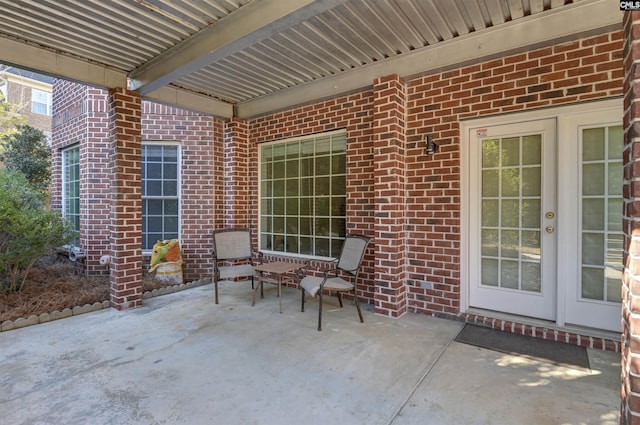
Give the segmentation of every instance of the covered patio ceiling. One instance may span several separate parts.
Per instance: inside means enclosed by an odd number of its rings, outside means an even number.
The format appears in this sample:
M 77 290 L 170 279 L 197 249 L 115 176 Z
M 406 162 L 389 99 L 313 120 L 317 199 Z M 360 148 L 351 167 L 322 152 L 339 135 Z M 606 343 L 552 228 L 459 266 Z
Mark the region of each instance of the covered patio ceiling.
M 616 0 L 186 0 L 14 0 L 0 2 L 0 62 L 101 87 L 127 87 L 139 91 L 144 98 L 226 118 L 234 117 L 249 118 L 370 86 L 375 78 L 386 75 L 414 76 L 486 60 L 507 52 L 511 53 L 621 27 L 622 15 Z

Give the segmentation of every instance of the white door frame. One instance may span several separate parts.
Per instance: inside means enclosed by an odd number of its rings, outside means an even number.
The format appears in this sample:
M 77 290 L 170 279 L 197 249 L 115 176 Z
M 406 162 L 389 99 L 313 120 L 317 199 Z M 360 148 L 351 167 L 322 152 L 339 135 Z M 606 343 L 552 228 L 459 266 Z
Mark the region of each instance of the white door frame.
M 563 133 L 563 117 L 576 114 L 580 114 L 586 111 L 593 112 L 609 110 L 617 108 L 620 112 L 620 121 L 622 122 L 623 113 L 621 97 L 602 101 L 585 103 L 511 114 L 474 119 L 460 122 L 461 192 L 461 271 L 460 306 L 461 312 L 466 312 L 469 308 L 470 256 L 470 225 L 471 221 L 470 212 L 470 163 L 471 159 L 470 150 L 470 139 L 469 134 L 471 129 L 509 124 L 515 124 L 532 120 L 557 119 L 558 145 L 562 144 L 559 136 Z M 557 294 L 557 303 L 556 325 L 561 327 L 565 325 L 566 290 L 559 290 Z M 567 253 L 558 248 L 557 255 L 558 264 L 564 264 L 567 260 Z M 566 224 L 560 220 L 564 217 L 558 216 L 557 228 L 561 229 Z M 558 280 L 566 277 L 557 275 Z

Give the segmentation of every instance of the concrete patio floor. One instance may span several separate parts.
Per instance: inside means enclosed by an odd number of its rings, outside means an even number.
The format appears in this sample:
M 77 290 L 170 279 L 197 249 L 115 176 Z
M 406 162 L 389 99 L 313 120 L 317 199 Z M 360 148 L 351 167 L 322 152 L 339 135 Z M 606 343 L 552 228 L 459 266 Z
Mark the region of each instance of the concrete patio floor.
M 317 300 L 309 300 L 305 313 L 300 312 L 300 292 L 291 288 L 283 288 L 283 314 L 279 314 L 275 286 L 265 287 L 265 297 L 251 307 L 250 284 L 221 282 L 219 305 L 215 305 L 212 284 L 145 300 L 143 307 L 124 311 L 109 309 L 0 333 L 0 421 L 3 425 L 26 424 L 117 424 L 342 424 L 447 424 L 618 425 L 620 397 L 620 356 L 616 353 L 589 350 L 591 370 L 570 368 L 478 348 L 452 341 L 463 324 L 410 313 L 397 320 L 378 316 L 365 307 L 365 324 L 359 324 L 354 306 L 348 301 L 342 310 L 327 303 L 323 332 L 317 332 Z

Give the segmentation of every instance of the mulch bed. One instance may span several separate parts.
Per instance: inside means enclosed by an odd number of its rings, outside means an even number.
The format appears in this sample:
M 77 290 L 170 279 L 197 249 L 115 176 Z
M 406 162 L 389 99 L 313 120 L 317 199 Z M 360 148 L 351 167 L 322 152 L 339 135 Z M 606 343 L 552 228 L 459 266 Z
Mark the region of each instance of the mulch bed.
M 64 309 L 108 300 L 110 287 L 108 275 L 96 276 L 85 276 L 83 269 L 77 263 L 73 263 L 64 257 L 56 256 L 49 256 L 42 259 L 34 266 L 28 275 L 27 281 L 20 292 L 0 295 L 0 323 L 7 320 L 13 320 Z M 143 291 L 150 291 L 154 289 L 169 286 L 166 282 L 157 281 L 152 273 L 143 277 Z

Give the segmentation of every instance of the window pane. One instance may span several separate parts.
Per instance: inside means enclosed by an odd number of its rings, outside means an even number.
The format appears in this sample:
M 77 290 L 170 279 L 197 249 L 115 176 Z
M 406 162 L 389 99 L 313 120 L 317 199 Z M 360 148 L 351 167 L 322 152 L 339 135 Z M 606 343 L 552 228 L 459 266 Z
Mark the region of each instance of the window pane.
M 495 170 L 482 170 L 482 197 L 497 197 L 499 194 L 499 171 Z
M 285 194 L 285 180 L 275 180 L 277 181 L 273 181 L 273 196 L 284 196 Z
M 520 217 L 519 210 L 519 201 L 516 199 L 506 199 L 501 202 L 502 206 L 501 211 L 501 227 L 519 227 L 519 221 Z
M 327 156 L 323 157 L 317 157 L 315 161 L 315 169 L 316 175 L 326 175 L 330 174 L 331 166 L 331 157 Z
M 520 164 L 520 138 L 506 138 L 502 140 L 501 164 L 504 168 L 504 166 L 512 166 Z
M 148 179 L 162 179 L 162 164 L 158 163 L 146 163 L 145 166 L 146 173 L 145 176 Z
M 78 145 L 62 151 L 62 215 L 73 225 L 73 229 L 79 233 L 80 227 L 80 165 L 79 158 L 80 150 Z M 71 242 L 76 245 L 79 243 L 78 239 Z
M 482 143 L 482 168 L 493 168 L 499 166 L 499 140 L 484 140 Z
M 298 203 L 298 199 L 294 197 L 292 198 L 287 198 L 286 201 L 286 214 L 291 216 L 298 216 L 299 212 Z
M 276 198 L 274 199 L 273 200 L 273 214 L 278 215 L 284 215 L 285 213 L 285 198 Z
M 330 183 L 330 178 L 326 177 L 318 177 L 320 178 L 316 178 L 315 191 L 315 195 L 318 196 L 325 196 L 331 194 Z
M 180 201 L 178 197 L 179 179 L 178 161 L 179 157 L 179 145 L 143 144 L 142 149 L 142 171 L 143 225 L 143 249 L 150 250 L 158 240 L 179 239 L 179 225 L 180 221 L 179 210 Z
M 261 179 L 261 208 L 260 212 L 261 234 L 265 234 L 266 229 L 275 233 L 273 238 L 262 237 L 260 248 L 302 254 L 320 256 L 331 256 L 340 244 L 346 232 L 346 132 L 335 132 L 268 144 L 261 146 L 261 159 L 259 175 Z
M 484 256 L 489 256 L 498 257 L 498 230 L 488 229 L 482 229 L 482 241 L 481 254 Z
M 492 259 L 483 258 L 481 264 L 481 273 L 482 285 L 491 286 L 499 286 L 499 264 L 498 260 Z
M 175 163 L 171 163 L 173 164 L 165 164 L 163 167 L 163 173 L 162 178 L 167 179 L 177 180 L 177 167 Z
M 332 173 L 335 174 L 342 174 L 346 172 L 346 157 L 343 155 L 334 155 L 331 157 L 332 165 Z
M 581 296 L 590 300 L 619 303 L 621 299 L 621 278 L 624 236 L 622 230 L 623 202 L 622 196 L 623 174 L 622 154 L 623 142 L 622 126 L 582 129 L 582 192 L 581 205 L 582 209 L 581 256 L 582 263 L 581 274 Z
M 273 231 L 276 233 L 284 233 L 284 217 L 279 216 L 275 216 L 274 218 L 273 216 Z
M 273 163 L 273 178 L 277 179 L 281 179 L 285 177 L 285 163 L 284 161 L 281 161 Z
M 297 179 L 289 179 L 291 180 L 286 180 L 286 196 L 297 196 L 299 193 L 299 180 Z
M 346 214 L 346 198 L 342 197 L 337 197 L 333 196 L 331 200 L 331 215 L 334 216 L 345 216 Z
M 313 215 L 314 208 L 313 205 L 314 205 L 313 198 L 301 198 L 300 201 L 300 215 L 304 216 L 308 216 Z
M 604 128 L 595 128 L 593 129 L 589 129 L 583 130 L 583 161 L 601 160 L 605 158 Z
M 178 190 L 176 181 L 170 180 L 172 181 L 164 181 L 162 195 L 167 196 L 177 196 L 177 190 Z
M 522 148 L 522 165 L 541 164 L 541 135 L 537 135 L 529 135 L 522 138 L 523 147 Z
M 503 196 L 512 197 L 519 196 L 520 192 L 520 170 L 516 168 L 504 168 L 502 171 L 502 175 L 501 179 L 502 187 L 501 195 Z
M 321 197 L 323 198 L 316 198 L 315 203 L 316 201 L 316 216 L 329 216 L 330 214 L 330 210 L 329 206 L 330 202 L 330 198 L 326 197 Z
M 526 199 L 522 201 L 522 209 L 521 213 L 522 217 L 522 227 L 527 228 L 540 228 L 541 205 L 541 201 L 538 199 Z
M 594 164 L 583 164 L 583 195 L 604 195 L 605 169 L 604 164 L 600 163 Z
M 330 232 L 330 228 L 329 226 L 330 220 L 326 218 L 317 218 L 315 221 L 316 225 L 315 226 L 315 235 L 318 236 L 329 236 Z
M 286 177 L 290 178 L 293 177 L 298 177 L 299 175 L 299 161 L 297 160 L 291 160 L 286 162 Z

